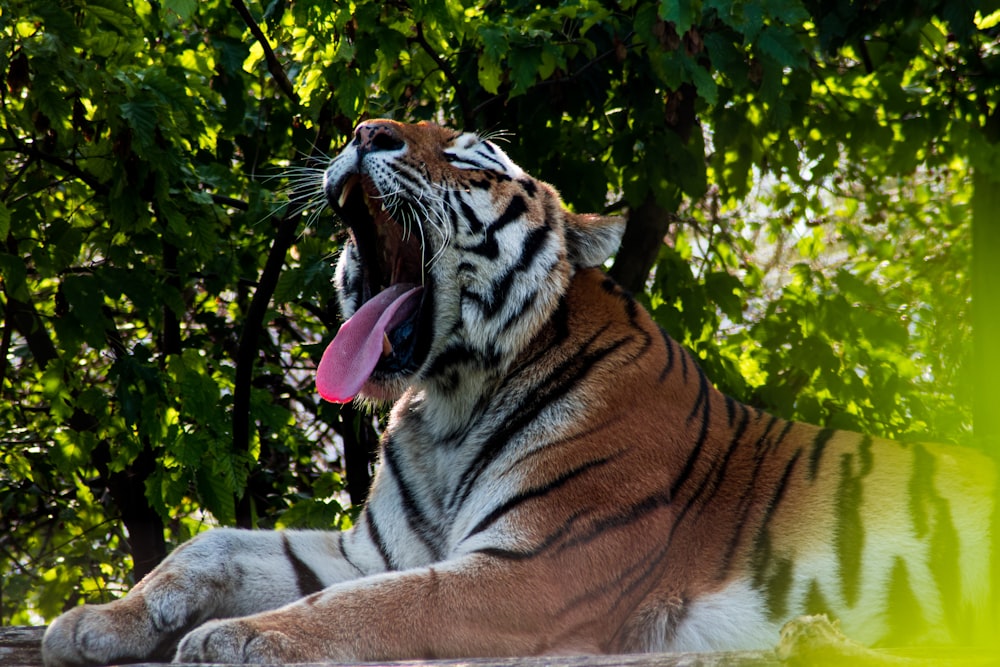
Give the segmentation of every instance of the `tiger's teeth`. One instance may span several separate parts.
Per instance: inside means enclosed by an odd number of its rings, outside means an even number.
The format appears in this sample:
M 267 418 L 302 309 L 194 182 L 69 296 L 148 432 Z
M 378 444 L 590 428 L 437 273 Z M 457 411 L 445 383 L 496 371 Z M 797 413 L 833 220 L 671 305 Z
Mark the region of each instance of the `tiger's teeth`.
M 383 334 L 382 349 L 382 354 L 387 357 L 392 354 L 393 350 L 392 346 L 388 338 L 387 334 Z
M 343 187 L 338 199 L 338 207 L 343 209 L 347 200 L 350 188 L 345 185 L 345 187 Z

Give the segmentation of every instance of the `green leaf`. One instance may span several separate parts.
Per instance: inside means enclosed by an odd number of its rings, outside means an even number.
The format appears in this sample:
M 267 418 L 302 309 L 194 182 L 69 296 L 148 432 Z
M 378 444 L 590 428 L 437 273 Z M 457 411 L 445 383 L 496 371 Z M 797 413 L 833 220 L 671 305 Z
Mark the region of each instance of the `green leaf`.
M 299 297 L 305 282 L 304 277 L 304 273 L 301 267 L 291 267 L 284 270 L 279 277 L 274 293 L 273 298 L 276 303 L 284 303 L 292 301 Z
M 235 521 L 235 503 L 234 490 L 227 475 L 221 474 L 211 465 L 202 465 L 196 472 L 196 485 L 199 496 L 207 508 L 222 525 L 232 525 Z
M 121 104 L 119 108 L 122 117 L 132 129 L 135 137 L 143 150 L 149 150 L 154 144 L 157 121 L 157 105 L 149 100 L 133 100 Z
M 772 25 L 767 25 L 763 29 L 756 41 L 757 48 L 764 54 L 772 58 L 783 67 L 798 68 L 806 66 L 808 62 L 806 55 L 801 43 L 792 30 L 786 26 Z
M 132 14 L 126 6 L 112 0 L 90 0 L 87 4 L 87 11 L 91 17 L 99 18 L 103 28 L 109 27 L 121 35 L 127 35 L 135 29 L 135 25 Z
M 511 74 L 512 86 L 510 96 L 513 97 L 526 93 L 536 79 L 536 74 L 544 67 L 541 63 L 542 49 L 535 47 L 530 48 L 516 47 L 511 50 L 508 58 Z
M 666 21 L 673 23 L 677 34 L 683 36 L 700 17 L 701 7 L 701 2 L 698 0 L 660 0 L 659 15 Z
M 727 317 L 735 321 L 742 320 L 744 305 L 740 296 L 742 286 L 738 278 L 725 272 L 712 272 L 705 276 L 705 287 L 711 301 L 717 305 Z
M 685 61 L 685 68 L 692 82 L 695 86 L 699 97 L 710 105 L 715 105 L 718 100 L 718 86 L 711 74 L 709 70 L 703 67 L 688 57 Z
M 503 72 L 500 63 L 485 53 L 479 55 L 478 64 L 478 81 L 485 91 L 491 94 L 497 94 L 502 77 Z
M 766 10 L 768 16 L 776 22 L 789 26 L 793 26 L 798 25 L 811 19 L 810 13 L 803 4 L 801 0 L 768 0 L 760 5 Z
M 495 26 L 487 26 L 479 29 L 477 33 L 483 44 L 483 53 L 491 59 L 495 61 L 500 61 L 507 54 L 509 47 L 506 30 Z
M 70 305 L 70 313 L 82 326 L 84 338 L 92 346 L 98 348 L 104 347 L 109 323 L 104 314 L 104 294 L 99 282 L 95 277 L 86 275 L 75 275 L 65 277 L 61 285 L 61 291 Z

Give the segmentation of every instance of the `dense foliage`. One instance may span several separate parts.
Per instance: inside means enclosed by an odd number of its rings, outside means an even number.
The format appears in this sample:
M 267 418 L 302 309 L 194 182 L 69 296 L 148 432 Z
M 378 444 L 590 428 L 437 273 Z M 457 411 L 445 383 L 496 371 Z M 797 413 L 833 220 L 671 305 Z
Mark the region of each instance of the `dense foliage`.
M 344 487 L 356 504 L 363 499 L 375 429 L 373 415 L 320 403 L 312 387 L 313 364 L 338 323 L 329 283 L 340 231 L 319 200 L 319 170 L 363 116 L 429 119 L 497 135 L 516 162 L 557 186 L 576 210 L 626 212 L 630 228 L 611 272 L 645 300 L 668 332 L 696 351 L 719 386 L 737 397 L 789 417 L 892 436 L 971 441 L 973 423 L 981 446 L 1000 432 L 985 378 L 1000 365 L 981 341 L 1000 338 L 997 272 L 983 268 L 999 249 L 1000 182 L 1000 3 L 991 2 L 802 0 L 544 0 L 284 1 L 246 7 L 242 0 L 0 0 L 0 49 L 3 182 L 0 188 L 0 619 L 18 623 L 50 618 L 66 606 L 117 595 L 175 544 L 212 522 L 250 526 L 348 526 Z

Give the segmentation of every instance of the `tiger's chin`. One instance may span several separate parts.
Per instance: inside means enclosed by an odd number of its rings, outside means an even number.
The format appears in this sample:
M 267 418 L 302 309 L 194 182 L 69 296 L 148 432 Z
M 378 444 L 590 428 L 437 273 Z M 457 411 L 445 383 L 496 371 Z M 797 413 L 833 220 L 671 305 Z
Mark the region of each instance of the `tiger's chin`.
M 414 375 L 409 375 L 392 378 L 373 378 L 366 382 L 357 398 L 358 402 L 363 405 L 381 406 L 395 403 L 412 383 Z

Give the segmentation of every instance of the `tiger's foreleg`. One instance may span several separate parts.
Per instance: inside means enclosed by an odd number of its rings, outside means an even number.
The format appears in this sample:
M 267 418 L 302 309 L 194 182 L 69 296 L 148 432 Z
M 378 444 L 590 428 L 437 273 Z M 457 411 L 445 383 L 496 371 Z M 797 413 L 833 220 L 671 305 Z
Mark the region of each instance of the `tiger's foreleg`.
M 369 571 L 363 549 L 349 561 L 344 548 L 348 533 L 255 531 L 216 529 L 205 533 L 180 546 L 121 600 L 99 605 L 85 605 L 69 611 L 52 622 L 43 639 L 43 659 L 48 667 L 101 664 L 171 657 L 182 635 L 209 619 L 243 616 L 279 607 L 333 583 L 356 577 Z
M 175 662 L 244 663 L 343 662 L 478 656 L 508 656 L 565 653 L 600 652 L 602 625 L 613 625 L 605 619 L 597 622 L 587 606 L 567 604 L 574 594 L 555 583 L 558 578 L 531 564 L 477 554 L 421 568 L 383 574 L 337 585 L 278 610 L 238 619 L 211 621 L 193 631 L 181 641 Z

